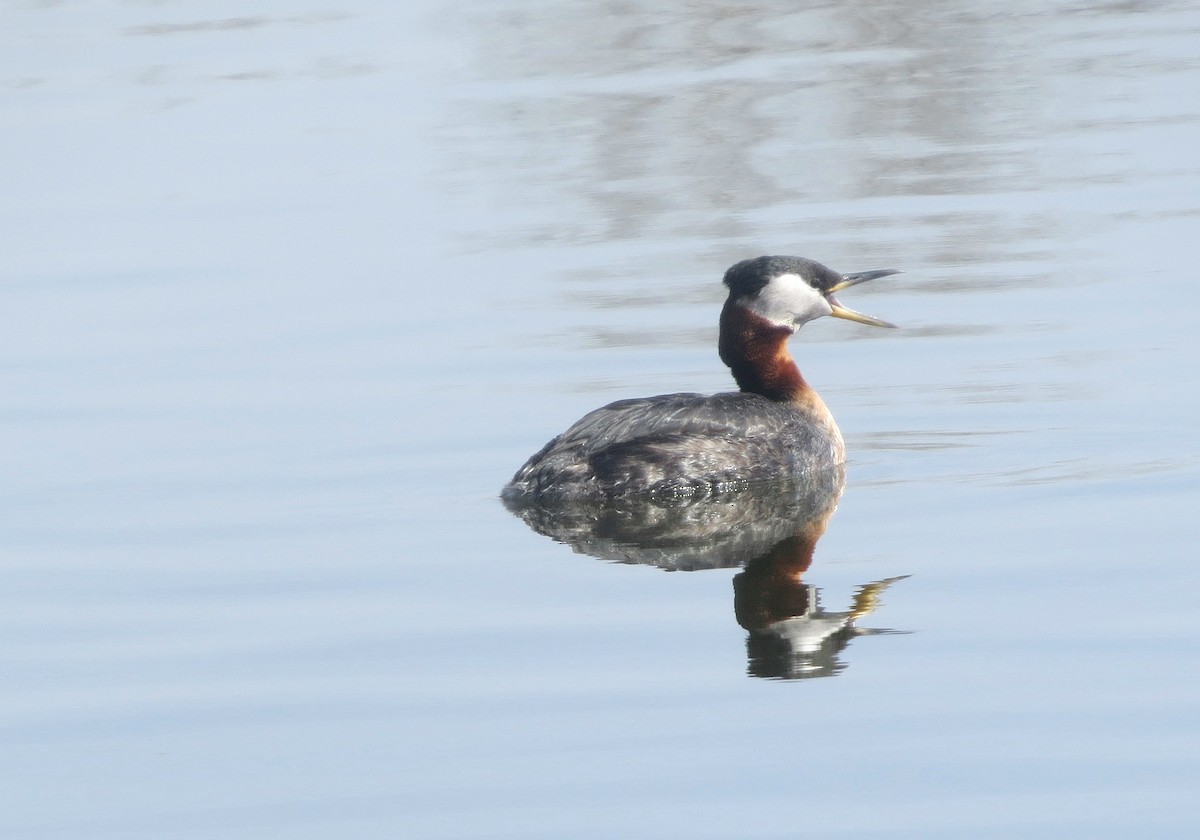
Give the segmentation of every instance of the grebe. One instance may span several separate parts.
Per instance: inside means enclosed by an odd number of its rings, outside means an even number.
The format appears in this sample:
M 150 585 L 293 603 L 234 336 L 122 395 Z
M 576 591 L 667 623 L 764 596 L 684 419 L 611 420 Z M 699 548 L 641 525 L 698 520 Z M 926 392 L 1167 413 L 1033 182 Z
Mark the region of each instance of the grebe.
M 790 256 L 765 256 L 737 262 L 723 276 L 729 293 L 720 316 L 719 356 L 731 371 L 740 391 L 710 395 L 683 393 L 617 401 L 587 414 L 526 461 L 501 494 L 508 504 L 602 499 L 635 494 L 651 494 L 675 498 L 719 493 L 759 481 L 796 476 L 844 461 L 843 437 L 824 402 L 801 375 L 788 350 L 786 341 L 806 322 L 828 315 L 882 328 L 895 325 L 843 307 L 832 294 L 862 282 L 898 273 L 893 269 L 841 274 L 813 260 Z

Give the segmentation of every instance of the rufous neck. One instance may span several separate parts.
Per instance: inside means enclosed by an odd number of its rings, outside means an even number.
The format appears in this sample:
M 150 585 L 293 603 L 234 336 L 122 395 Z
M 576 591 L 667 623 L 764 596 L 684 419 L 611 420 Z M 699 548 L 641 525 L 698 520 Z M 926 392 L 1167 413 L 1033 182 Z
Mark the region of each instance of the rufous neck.
M 804 401 L 815 394 L 802 376 L 789 351 L 787 343 L 794 331 L 791 327 L 777 325 L 739 305 L 731 299 L 727 301 L 721 313 L 719 347 L 720 357 L 729 368 L 741 391 L 758 394 L 778 402 L 793 402 Z

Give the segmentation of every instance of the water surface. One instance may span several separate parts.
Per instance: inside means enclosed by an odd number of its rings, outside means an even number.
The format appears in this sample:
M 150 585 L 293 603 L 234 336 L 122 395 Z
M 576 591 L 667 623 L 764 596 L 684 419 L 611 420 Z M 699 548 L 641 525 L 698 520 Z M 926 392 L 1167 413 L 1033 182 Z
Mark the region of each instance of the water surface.
M 284 9 L 268 4 L 14 4 L 1 11 L 5 235 L 0 382 L 6 484 L 0 520 L 0 745 L 5 837 L 593 837 L 683 833 L 698 837 L 1192 836 L 1200 825 L 1196 578 L 1190 517 L 1198 492 L 1194 247 L 1200 197 L 1200 14 L 1185 4 L 845 7 L 429 3 Z M 845 303 L 903 325 L 897 332 L 819 321 L 792 342 L 795 354 L 840 421 L 851 453 L 844 493 L 802 576 L 828 615 L 872 608 L 856 625 L 905 633 L 853 636 L 818 667 L 765 669 L 743 606 L 748 569 L 604 561 L 533 532 L 498 503 L 498 490 L 524 458 L 585 411 L 623 396 L 730 387 L 714 351 L 721 273 L 734 260 L 763 253 L 800 253 L 846 271 L 894 267 L 907 273 L 846 292 Z

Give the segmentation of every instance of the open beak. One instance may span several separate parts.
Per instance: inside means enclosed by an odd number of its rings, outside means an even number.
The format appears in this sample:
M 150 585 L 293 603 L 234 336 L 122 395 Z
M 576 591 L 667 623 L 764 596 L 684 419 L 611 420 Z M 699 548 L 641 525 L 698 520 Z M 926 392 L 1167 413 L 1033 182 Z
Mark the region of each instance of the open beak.
M 862 272 L 843 275 L 843 280 L 835 284 L 826 291 L 825 296 L 832 308 L 832 316 L 868 325 L 889 328 L 896 328 L 894 324 L 853 310 L 843 306 L 833 297 L 833 293 L 870 280 L 901 273 L 897 270 L 888 269 Z

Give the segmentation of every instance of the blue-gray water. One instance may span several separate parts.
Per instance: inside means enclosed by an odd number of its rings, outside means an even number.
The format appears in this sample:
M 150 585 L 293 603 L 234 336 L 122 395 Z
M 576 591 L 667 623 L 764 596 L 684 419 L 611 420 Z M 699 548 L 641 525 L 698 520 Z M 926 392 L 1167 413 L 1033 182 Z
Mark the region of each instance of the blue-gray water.
M 1196 242 L 1200 232 L 1200 11 L 1185 3 L 760 5 L 426 2 L 306 6 L 272 3 L 10 3 L 0 9 L 0 231 L 0 458 L 0 835 L 17 838 L 685 837 L 1192 837 L 1200 828 L 1200 620 L 1193 512 L 1200 497 Z M 826 319 L 804 329 L 792 349 L 841 422 L 850 451 L 845 493 L 804 577 L 830 612 L 847 611 L 862 585 L 899 576 L 859 625 L 907 632 L 856 638 L 837 654 L 836 676 L 781 681 L 756 674 L 734 612 L 733 568 L 688 572 L 596 560 L 532 532 L 497 502 L 498 489 L 527 456 L 586 410 L 624 396 L 730 387 L 713 348 L 724 267 L 759 253 L 801 253 L 846 271 L 894 267 L 906 273 L 843 293 L 844 303 L 903 325 L 891 332 Z

